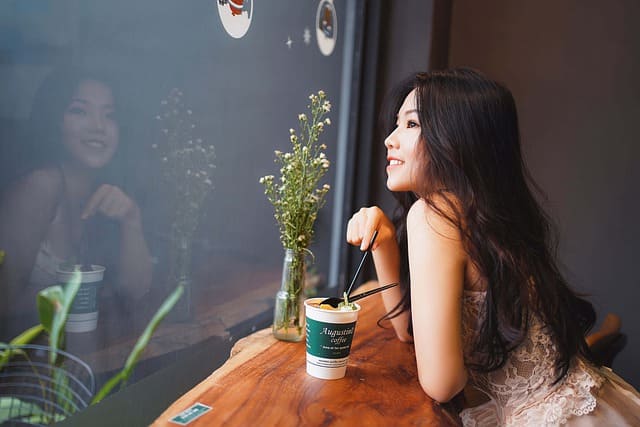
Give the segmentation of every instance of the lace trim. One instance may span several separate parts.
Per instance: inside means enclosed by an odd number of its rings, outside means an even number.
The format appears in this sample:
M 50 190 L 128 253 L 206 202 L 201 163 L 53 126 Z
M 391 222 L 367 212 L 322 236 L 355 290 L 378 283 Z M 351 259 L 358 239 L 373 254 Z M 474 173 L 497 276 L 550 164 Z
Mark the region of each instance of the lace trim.
M 558 426 L 566 423 L 570 417 L 586 415 L 594 411 L 597 403 L 595 393 L 606 380 L 591 369 L 580 359 L 576 359 L 576 364 L 560 387 L 552 392 L 546 399 L 532 407 L 523 409 L 510 417 L 508 424 L 528 426 Z
M 605 378 L 591 371 L 579 358 L 576 366 L 569 374 L 560 387 L 549 394 L 546 398 L 531 406 L 527 406 L 508 416 L 502 423 L 495 401 L 491 401 L 477 407 L 465 409 L 459 413 L 463 426 L 468 427 L 494 426 L 499 425 L 519 427 L 558 426 L 565 424 L 573 416 L 587 415 L 595 410 L 597 404 L 595 391 L 601 387 Z

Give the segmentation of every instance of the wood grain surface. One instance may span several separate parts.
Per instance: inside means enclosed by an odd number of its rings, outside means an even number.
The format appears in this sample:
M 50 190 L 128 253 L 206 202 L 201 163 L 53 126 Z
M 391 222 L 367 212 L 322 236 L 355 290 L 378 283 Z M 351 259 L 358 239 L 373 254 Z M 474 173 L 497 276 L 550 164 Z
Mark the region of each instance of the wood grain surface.
M 261 330 L 239 341 L 233 349 L 230 359 L 211 375 L 175 402 L 154 422 L 153 426 L 176 426 L 170 419 L 197 402 L 213 407 L 210 411 L 191 422 L 189 426 L 437 426 L 461 425 L 451 408 L 438 405 L 426 395 L 418 383 L 413 344 L 399 342 L 390 328 L 381 328 L 375 323 L 385 313 L 379 294 L 361 300 L 362 309 L 359 315 L 345 378 L 337 380 L 322 380 L 306 375 L 305 342 L 290 343 L 274 340 L 269 329 Z

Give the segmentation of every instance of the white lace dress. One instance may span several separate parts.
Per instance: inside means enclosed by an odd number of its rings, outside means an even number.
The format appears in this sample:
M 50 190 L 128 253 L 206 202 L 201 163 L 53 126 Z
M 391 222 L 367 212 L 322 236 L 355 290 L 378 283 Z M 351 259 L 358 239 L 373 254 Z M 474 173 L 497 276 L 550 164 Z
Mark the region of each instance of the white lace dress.
M 556 348 L 541 322 L 533 318 L 528 336 L 522 344 L 512 352 L 503 367 L 489 373 L 470 372 L 470 384 L 487 395 L 491 400 L 481 405 L 463 410 L 460 414 L 464 426 L 556 426 L 560 425 L 575 426 L 640 426 L 640 393 L 607 368 L 598 368 L 577 357 L 572 362 L 567 376 L 559 383 L 553 384 L 556 377 L 554 366 Z M 472 337 L 482 319 L 480 313 L 484 312 L 485 292 L 465 291 L 463 303 L 463 338 L 465 345 L 465 358 L 473 361 Z

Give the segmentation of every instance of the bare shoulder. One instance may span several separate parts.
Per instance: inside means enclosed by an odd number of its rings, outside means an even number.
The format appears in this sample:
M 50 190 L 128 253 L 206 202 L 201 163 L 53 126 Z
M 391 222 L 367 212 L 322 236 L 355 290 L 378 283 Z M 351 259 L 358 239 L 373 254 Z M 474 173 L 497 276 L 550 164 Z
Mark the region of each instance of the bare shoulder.
M 428 203 L 422 198 L 418 199 L 410 208 L 407 215 L 407 229 L 409 233 L 422 231 L 430 234 L 434 234 L 443 238 L 459 241 L 461 240 L 459 228 L 450 221 L 447 217 L 452 218 L 456 218 L 457 199 L 453 198 L 439 196 L 433 199 L 434 206 Z
M 41 209 L 52 209 L 58 202 L 62 196 L 64 185 L 62 175 L 58 168 L 43 168 L 34 171 L 21 178 L 8 188 L 3 205 L 17 204 L 21 206 L 27 205 Z

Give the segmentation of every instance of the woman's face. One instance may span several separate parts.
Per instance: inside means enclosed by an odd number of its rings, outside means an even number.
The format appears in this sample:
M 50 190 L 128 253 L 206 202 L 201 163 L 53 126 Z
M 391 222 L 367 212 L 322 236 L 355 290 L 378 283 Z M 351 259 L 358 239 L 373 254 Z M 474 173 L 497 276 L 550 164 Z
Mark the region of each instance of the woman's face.
M 62 126 L 62 140 L 65 147 L 68 151 L 72 160 L 84 167 L 92 169 L 97 169 L 106 165 L 112 158 L 117 148 L 119 141 L 119 128 L 114 116 L 115 112 L 113 97 L 110 88 L 100 82 L 92 80 L 84 80 L 77 87 L 70 102 L 64 112 Z
M 388 135 L 384 142 L 387 149 L 387 186 L 390 191 L 417 191 L 417 182 L 416 178 L 420 168 L 420 159 L 418 151 L 421 135 L 421 126 L 419 120 L 416 104 L 416 93 L 414 89 L 406 97 L 397 115 L 396 122 L 396 126 L 392 133 Z

